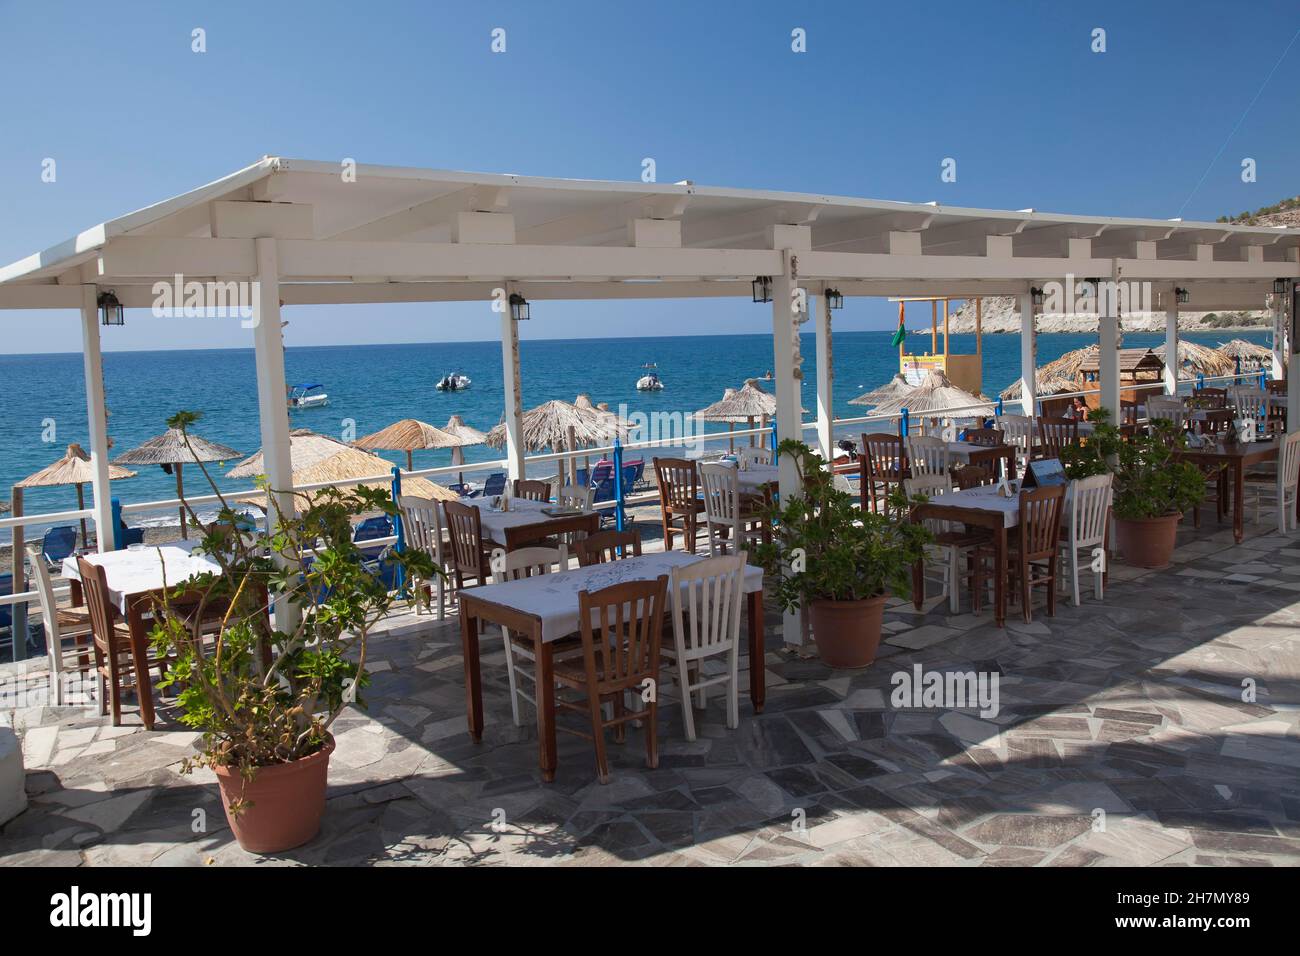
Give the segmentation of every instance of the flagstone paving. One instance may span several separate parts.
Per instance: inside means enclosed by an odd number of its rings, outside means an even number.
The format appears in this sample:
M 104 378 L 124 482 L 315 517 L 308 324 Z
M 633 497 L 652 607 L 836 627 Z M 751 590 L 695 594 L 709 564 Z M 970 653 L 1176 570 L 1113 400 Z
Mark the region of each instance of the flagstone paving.
M 1114 565 L 1105 603 L 1061 604 L 1052 620 L 1040 608 L 1029 625 L 1012 608 L 1006 629 L 993 628 L 988 614 L 949 616 L 945 602 L 930 600 L 921 614 L 896 601 L 886 614 L 888 632 L 876 664 L 862 671 L 831 671 L 811 651 L 782 645 L 779 608 L 767 608 L 768 707 L 756 717 L 742 696 L 740 729 L 728 732 L 721 700 L 710 700 L 695 743 L 684 740 L 677 700 L 662 701 L 660 768 L 645 769 L 640 731 L 610 748 L 614 781 L 598 785 L 589 743 L 561 734 L 557 781 L 540 782 L 534 730 L 511 723 L 502 652 L 489 635 L 483 665 L 487 726 L 480 746 L 468 740 L 456 625 L 404 614 L 394 618 L 369 652 L 378 663 L 367 710 L 340 716 L 323 831 L 311 844 L 275 858 L 246 855 L 231 838 L 211 774 L 178 772 L 197 739 L 165 705 L 157 732 L 144 733 L 132 708 L 119 728 L 81 709 L 34 706 L 3 712 L 24 739 L 30 808 L 0 830 L 0 863 L 15 865 L 577 864 L 708 865 L 1296 865 L 1300 860 L 1300 543 L 1255 524 L 1242 546 L 1212 521 L 1200 532 L 1184 528 L 1174 566 L 1156 573 Z M 894 673 L 997 674 L 998 709 L 894 706 Z M 5 670 L 7 694 L 43 681 L 39 663 Z

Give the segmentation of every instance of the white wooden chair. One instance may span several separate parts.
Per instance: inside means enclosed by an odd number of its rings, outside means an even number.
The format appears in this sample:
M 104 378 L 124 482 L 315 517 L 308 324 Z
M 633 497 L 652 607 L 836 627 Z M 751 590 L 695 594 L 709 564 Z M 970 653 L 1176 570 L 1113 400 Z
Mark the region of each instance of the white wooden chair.
M 542 574 L 550 574 L 553 570 L 564 571 L 568 566 L 568 551 L 562 544 L 559 548 L 537 547 L 522 548 L 505 553 L 493 570 L 493 583 L 501 583 Z M 536 707 L 535 686 L 531 695 L 520 686 L 521 678 L 535 683 L 535 656 L 531 643 L 514 641 L 504 625 L 501 629 L 504 645 L 513 720 L 516 726 L 522 726 L 519 704 L 521 698 Z M 581 642 L 566 637 L 553 650 L 555 662 L 582 658 L 583 650 Z
M 726 552 L 728 539 L 733 542 L 736 549 L 743 548 L 748 539 L 761 539 L 761 532 L 745 530 L 746 521 L 757 516 L 747 514 L 743 508 L 739 491 L 738 469 L 730 465 L 715 463 L 703 463 L 699 467 L 705 509 L 706 533 L 710 556 Z
M 398 504 L 405 540 L 409 546 L 426 552 L 431 556 L 437 568 L 446 571 L 448 565 L 446 552 L 449 545 L 445 538 L 441 504 L 435 500 L 412 495 L 399 495 Z M 426 588 L 436 596 L 437 606 L 436 614 L 439 621 L 444 620 L 446 607 L 446 579 L 444 574 L 436 574 L 432 581 L 413 579 L 410 583 L 417 615 L 421 613 L 422 603 L 418 596 Z
M 1187 412 L 1183 402 L 1180 398 L 1174 397 L 1151 396 L 1146 399 L 1146 415 L 1149 421 L 1166 420 L 1173 422 L 1176 429 L 1181 431 L 1187 420 Z
M 1070 485 L 1070 500 L 1068 504 L 1068 524 L 1065 528 L 1068 537 L 1061 544 L 1064 556 L 1069 558 L 1072 575 L 1072 592 L 1075 606 L 1080 606 L 1080 551 L 1085 552 L 1085 558 L 1094 575 L 1094 592 L 1097 599 L 1102 600 L 1106 557 L 1099 563 L 1094 558 L 1097 548 L 1105 549 L 1112 497 L 1112 474 L 1105 474 L 1072 481 Z M 1058 579 L 1063 588 L 1065 575 L 1061 574 Z
M 746 552 L 740 551 L 732 555 L 708 558 L 689 565 L 671 569 L 671 588 L 674 643 L 663 645 L 661 651 L 674 675 L 681 698 L 686 739 L 697 740 L 691 695 L 697 694 L 699 707 L 707 706 L 707 687 L 719 684 L 727 684 L 727 727 L 738 728 L 738 710 L 740 623 L 743 604 L 742 595 Z M 705 676 L 703 664 L 706 659 L 725 656 L 724 673 L 710 677 Z M 750 666 L 762 667 L 763 661 L 750 661 Z
M 1025 463 L 1033 453 L 1034 423 L 1028 416 L 1006 413 L 995 416 L 996 428 L 1003 433 L 1003 440 L 1008 444 L 1016 447 L 1017 467 L 1022 471 Z
M 48 567 L 39 544 L 32 544 L 27 549 L 28 563 L 31 569 L 31 577 L 40 598 L 42 623 L 50 669 L 50 701 L 55 707 L 63 704 L 63 674 L 65 670 L 63 642 L 74 638 L 80 653 L 87 656 L 86 669 L 89 669 L 91 622 L 88 610 L 84 608 L 58 607 Z
M 555 497 L 557 507 L 576 508 L 586 513 L 594 512 L 594 502 L 595 488 L 585 488 L 574 485 L 563 485 L 558 490 Z M 560 541 L 572 552 L 577 542 L 587 536 L 587 531 L 573 531 L 562 533 L 559 537 Z
M 775 456 L 770 447 L 756 446 L 744 446 L 737 451 L 737 463 L 744 463 L 746 467 L 754 465 L 763 465 L 770 466 L 774 464 Z
M 1254 498 L 1256 523 L 1260 520 L 1261 505 L 1267 502 L 1277 510 L 1277 527 L 1280 534 L 1285 535 L 1297 529 L 1296 508 L 1296 498 L 1300 484 L 1300 431 L 1287 435 L 1279 452 L 1279 460 L 1275 478 L 1271 481 L 1256 482 L 1248 481 L 1243 484 L 1243 494 Z
M 948 475 L 951 467 L 951 454 L 947 444 L 941 437 L 931 436 L 908 436 L 907 441 L 907 458 L 913 476 L 932 475 Z
M 941 575 L 942 595 L 948 598 L 950 612 L 957 613 L 960 607 L 961 559 L 966 551 L 977 546 L 984 539 L 977 533 L 967 532 L 961 524 L 935 519 L 926 519 L 924 523 L 935 537 L 935 542 L 927 552 L 926 568 L 938 568 Z M 909 498 L 918 495 L 933 496 L 950 492 L 953 488 L 950 476 L 946 474 L 923 474 L 904 480 L 904 489 Z
M 1257 440 L 1265 440 L 1269 403 L 1268 393 L 1263 390 L 1256 388 L 1241 386 L 1230 386 L 1228 390 L 1228 402 L 1236 408 L 1236 417 L 1255 420 Z

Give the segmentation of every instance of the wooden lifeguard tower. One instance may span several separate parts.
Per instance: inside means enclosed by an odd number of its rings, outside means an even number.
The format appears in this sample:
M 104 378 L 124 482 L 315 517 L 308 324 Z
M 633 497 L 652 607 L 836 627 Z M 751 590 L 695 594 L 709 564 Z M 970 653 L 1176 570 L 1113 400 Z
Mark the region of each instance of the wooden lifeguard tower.
M 916 385 L 925 371 L 936 369 L 943 372 L 953 384 L 975 395 L 982 393 L 982 299 L 975 298 L 976 331 L 976 350 L 974 354 L 952 353 L 949 347 L 949 312 L 951 299 L 944 297 L 897 297 L 889 300 L 898 304 L 900 326 L 905 327 L 905 310 L 908 303 L 929 302 L 932 308 L 931 352 L 922 354 L 910 353 L 906 339 L 899 345 L 899 372 Z M 942 352 L 939 348 L 939 304 L 943 305 Z

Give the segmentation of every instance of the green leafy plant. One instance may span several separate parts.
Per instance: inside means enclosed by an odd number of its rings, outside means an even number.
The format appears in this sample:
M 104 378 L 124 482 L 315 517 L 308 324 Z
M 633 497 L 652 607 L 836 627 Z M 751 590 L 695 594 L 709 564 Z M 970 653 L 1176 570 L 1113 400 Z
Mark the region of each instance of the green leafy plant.
M 1205 474 L 1198 465 L 1177 459 L 1176 451 L 1186 447 L 1186 440 L 1171 420 L 1152 420 L 1149 434 L 1123 435 L 1111 422 L 1109 409 L 1099 408 L 1088 414 L 1095 429 L 1082 443 L 1063 447 L 1061 455 L 1066 474 L 1073 480 L 1106 473 L 1114 474 L 1113 505 L 1115 517 L 1124 520 L 1139 520 L 1183 513 L 1201 500 L 1205 493 Z
M 910 598 L 912 565 L 923 558 L 925 546 L 934 539 L 922 524 L 914 524 L 907 519 L 908 506 L 925 500 L 921 498 L 910 500 L 898 489 L 891 497 L 888 515 L 855 509 L 855 496 L 834 487 L 832 473 L 825 468 L 823 459 L 802 442 L 787 440 L 780 443 L 778 454 L 794 458 L 802 484 L 802 492 L 772 506 L 769 515 L 774 541 L 758 546 L 756 559 L 776 583 L 775 592 L 784 607 L 791 611 L 817 600 L 861 600 L 887 592 Z
M 293 493 L 294 510 L 286 514 L 276 493 L 267 487 L 266 532 L 251 527 L 246 515 L 234 509 L 202 468 L 220 506 L 214 522 L 202 523 L 188 501 L 182 502 L 192 525 L 202 535 L 197 548 L 221 568 L 168 588 L 156 604 L 152 640 L 156 650 L 170 659 L 161 687 L 176 687 L 182 722 L 204 733 L 201 754 L 182 763 L 183 773 L 197 766 L 236 767 L 247 782 L 259 768 L 305 758 L 325 746 L 332 721 L 351 703 L 365 707 L 360 692 L 370 683 L 365 669 L 368 635 L 398 600 L 352 541 L 352 519 L 367 513 L 398 513 L 387 490 L 363 487 Z M 426 552 L 409 549 L 385 554 L 382 559 L 427 580 L 440 571 Z M 167 421 L 189 442 L 187 430 L 199 417 L 195 412 L 179 412 Z M 268 609 L 275 604 L 277 628 L 272 629 Z M 248 805 L 243 799 L 230 807 L 237 814 Z

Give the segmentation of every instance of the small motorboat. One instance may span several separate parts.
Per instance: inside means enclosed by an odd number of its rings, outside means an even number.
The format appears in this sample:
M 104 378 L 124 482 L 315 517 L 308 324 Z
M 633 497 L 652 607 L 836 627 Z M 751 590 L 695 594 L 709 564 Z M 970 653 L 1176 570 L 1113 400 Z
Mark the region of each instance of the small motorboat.
M 471 385 L 471 381 L 469 377 L 461 373 L 447 373 L 439 381 L 436 386 L 436 389 L 442 391 L 458 391 L 468 389 Z
M 636 381 L 636 389 L 642 391 L 654 391 L 663 390 L 664 386 L 657 374 L 657 366 L 653 363 L 647 363 L 641 367 L 647 372 Z
M 290 386 L 287 402 L 289 409 L 300 409 L 320 407 L 328 405 L 328 395 L 323 392 L 314 391 L 323 387 L 318 383 L 294 385 Z

